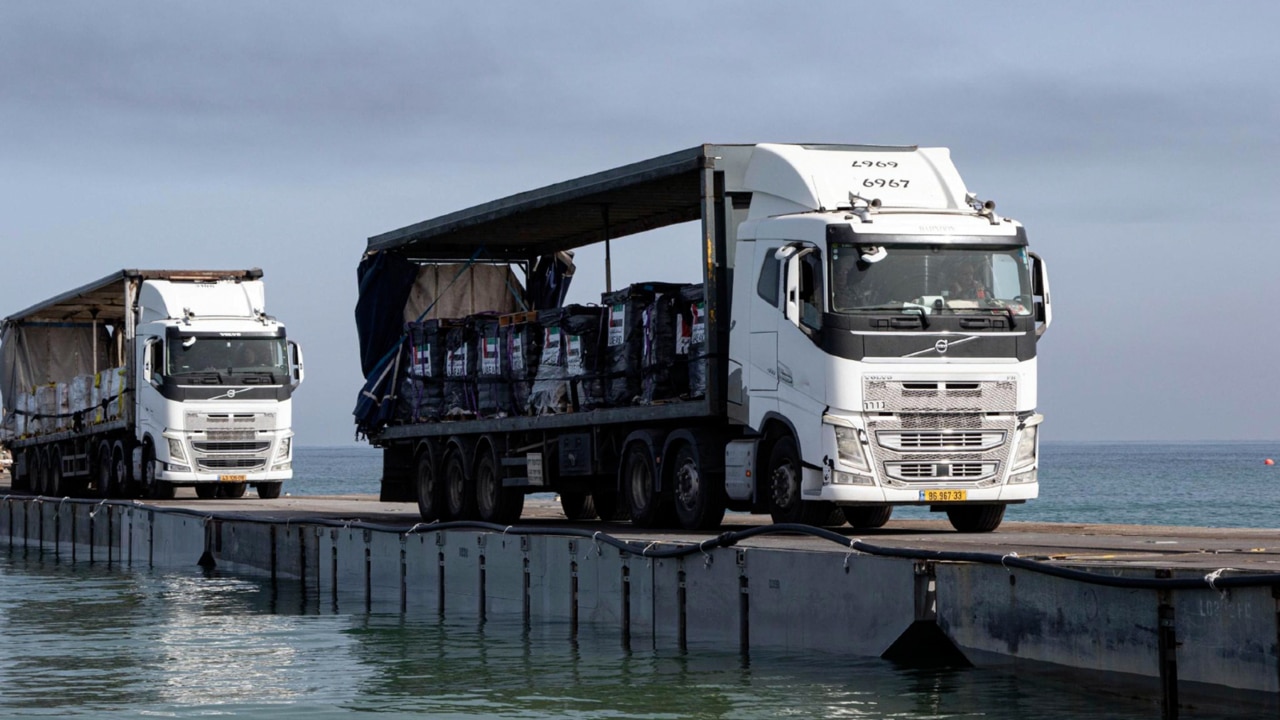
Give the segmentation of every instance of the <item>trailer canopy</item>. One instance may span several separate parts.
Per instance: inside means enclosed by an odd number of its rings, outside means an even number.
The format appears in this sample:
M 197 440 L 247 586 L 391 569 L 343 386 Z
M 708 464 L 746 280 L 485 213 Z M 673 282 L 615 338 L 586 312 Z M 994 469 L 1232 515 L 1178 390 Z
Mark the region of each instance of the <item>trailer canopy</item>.
M 476 249 L 483 246 L 485 260 L 526 260 L 648 230 L 699 219 L 702 211 L 702 170 L 714 166 L 716 155 L 727 146 L 702 145 L 689 149 L 499 199 L 369 238 L 367 249 L 370 253 L 386 251 L 421 261 L 467 260 L 475 256 Z

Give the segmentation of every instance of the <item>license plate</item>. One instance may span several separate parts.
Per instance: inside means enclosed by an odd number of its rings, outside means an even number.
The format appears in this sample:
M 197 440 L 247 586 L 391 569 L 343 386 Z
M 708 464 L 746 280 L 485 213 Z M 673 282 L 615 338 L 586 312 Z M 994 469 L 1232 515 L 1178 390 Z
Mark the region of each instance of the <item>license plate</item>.
M 959 489 L 961 490 L 921 490 L 919 498 L 921 501 L 932 502 L 944 502 L 963 501 L 967 499 L 967 490 Z
M 246 482 L 246 475 L 219 475 L 219 482 L 233 483 Z

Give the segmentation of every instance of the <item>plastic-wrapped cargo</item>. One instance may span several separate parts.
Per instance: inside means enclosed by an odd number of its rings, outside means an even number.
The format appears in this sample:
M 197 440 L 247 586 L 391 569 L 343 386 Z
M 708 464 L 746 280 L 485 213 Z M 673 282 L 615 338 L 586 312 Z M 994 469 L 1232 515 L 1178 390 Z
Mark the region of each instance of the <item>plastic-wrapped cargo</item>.
M 607 314 L 607 330 L 602 368 L 605 402 L 613 406 L 632 405 L 642 400 L 642 377 L 644 337 L 644 312 L 659 294 L 679 293 L 680 285 L 668 283 L 649 282 L 634 284 L 624 289 L 601 295 Z
M 36 405 L 36 415 L 35 432 L 38 434 L 54 432 L 57 428 L 57 416 L 58 409 L 57 388 L 56 384 L 44 384 L 36 387 L 35 391 Z
M 475 396 L 477 416 L 482 418 L 505 417 L 512 414 L 512 397 L 510 381 L 507 376 L 501 350 L 500 324 L 499 317 L 493 314 L 478 314 L 467 318 L 472 330 L 472 353 L 477 357 L 476 388 Z
M 478 368 L 478 359 L 474 349 L 474 328 L 464 320 L 447 320 L 442 322 L 441 329 L 445 338 L 446 355 L 445 362 L 446 369 L 443 390 L 444 417 L 450 419 L 462 419 L 475 417 L 476 411 L 475 390 L 475 380 Z
M 562 329 L 560 325 L 561 309 L 540 310 L 537 314 L 537 323 L 542 335 L 539 359 L 527 404 L 528 412 L 535 415 L 552 414 L 566 412 L 571 408 L 569 393 L 565 379 L 567 374 L 564 358 L 565 354 Z
M 537 375 L 542 348 L 543 329 L 537 322 L 537 313 L 526 312 L 504 316 L 500 320 L 500 340 L 504 366 L 512 395 L 512 405 L 514 414 L 529 414 L 529 401 Z
M 642 314 L 643 338 L 641 357 L 641 403 L 675 399 L 688 394 L 687 362 L 679 354 L 679 322 L 685 302 L 683 298 L 684 286 L 680 286 L 673 291 L 660 291 L 655 293 L 653 302 L 645 307 Z
M 119 419 L 124 415 L 125 398 L 124 393 L 125 386 L 124 377 L 125 368 L 120 367 L 106 369 L 99 373 L 97 383 L 100 389 L 101 421 L 107 421 Z
M 572 305 L 562 308 L 538 311 L 538 322 L 543 330 L 542 351 L 529 403 L 533 414 L 543 414 L 590 410 L 602 405 L 602 387 L 600 373 L 602 308 L 597 306 Z
M 685 286 L 681 291 L 682 308 L 677 320 L 677 356 L 683 359 L 687 369 L 687 395 L 691 398 L 705 397 L 707 386 L 707 348 L 704 285 L 698 284 Z
M 434 319 L 421 322 L 411 322 L 406 325 L 406 341 L 405 376 L 400 385 L 397 419 L 411 423 L 437 421 L 444 415 L 444 387 L 446 352 L 444 338 L 440 330 L 440 321 Z
M 69 409 L 72 414 L 82 414 L 91 408 L 91 395 L 94 379 L 92 375 L 76 375 L 69 385 Z
M 570 305 L 563 309 L 560 321 L 565 345 L 565 359 L 566 375 L 569 379 L 572 407 L 578 411 L 590 410 L 604 405 L 604 390 L 601 374 L 601 332 L 604 308 L 596 306 Z

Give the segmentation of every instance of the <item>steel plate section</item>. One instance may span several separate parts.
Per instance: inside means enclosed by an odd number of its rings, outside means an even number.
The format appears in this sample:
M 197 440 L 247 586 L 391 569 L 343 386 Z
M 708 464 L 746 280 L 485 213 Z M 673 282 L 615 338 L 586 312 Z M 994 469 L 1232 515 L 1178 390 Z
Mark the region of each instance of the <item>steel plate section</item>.
M 443 547 L 438 544 L 442 532 L 412 534 L 407 537 L 405 545 L 406 557 L 404 594 L 406 609 L 411 610 L 422 609 L 431 612 L 441 611 L 439 587 Z
M 513 535 L 488 534 L 479 537 L 483 542 L 480 549 L 484 556 L 485 579 L 485 609 L 487 617 L 504 617 L 518 619 L 522 617 L 524 597 L 523 585 L 524 553 L 521 549 L 521 538 Z
M 789 551 L 760 551 L 746 550 L 745 574 L 749 578 L 751 646 L 759 648 L 767 647 L 806 652 L 811 651 L 879 657 L 905 632 L 915 619 L 915 607 L 903 599 L 913 597 L 915 576 L 912 562 L 859 555 Z
M 682 633 L 686 640 L 688 648 L 703 647 L 722 652 L 739 646 L 741 628 L 741 570 L 735 560 L 744 550 L 653 561 L 654 593 L 655 645 L 660 648 L 676 648 Z
M 450 531 L 442 534 L 444 542 L 440 549 L 444 557 L 444 564 L 442 568 L 444 590 L 442 612 L 450 618 L 478 618 L 480 613 L 480 543 L 477 538 L 482 534 L 471 531 Z

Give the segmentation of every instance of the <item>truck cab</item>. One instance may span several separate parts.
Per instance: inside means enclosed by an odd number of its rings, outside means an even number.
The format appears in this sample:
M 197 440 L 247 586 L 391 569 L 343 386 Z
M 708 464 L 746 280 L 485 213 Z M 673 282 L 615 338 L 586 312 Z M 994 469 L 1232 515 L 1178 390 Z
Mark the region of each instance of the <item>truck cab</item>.
M 239 495 L 249 483 L 265 498 L 278 497 L 282 482 L 292 477 L 291 395 L 304 378 L 299 345 L 287 339 L 284 325 L 264 312 L 262 281 L 194 283 L 149 280 L 143 283 L 139 294 L 140 319 L 135 342 L 138 432 L 142 441 L 138 450 L 138 473 L 144 486 L 193 485 L 199 494 L 213 496 L 218 488 L 230 488 L 230 495 Z
M 731 374 L 739 378 L 747 426 L 793 439 L 780 450 L 771 442 L 760 483 L 730 482 L 740 496 L 765 494 L 776 521 L 820 523 L 837 506 L 857 525 L 874 525 L 896 505 L 926 505 L 945 511 L 958 528 L 977 530 L 998 526 L 1006 505 L 1037 497 L 1036 340 L 1049 324 L 1049 304 L 1043 264 L 1028 248 L 1024 229 L 966 191 L 945 149 L 757 146 L 743 184 L 752 193 L 749 217 L 738 228 L 730 354 Z

